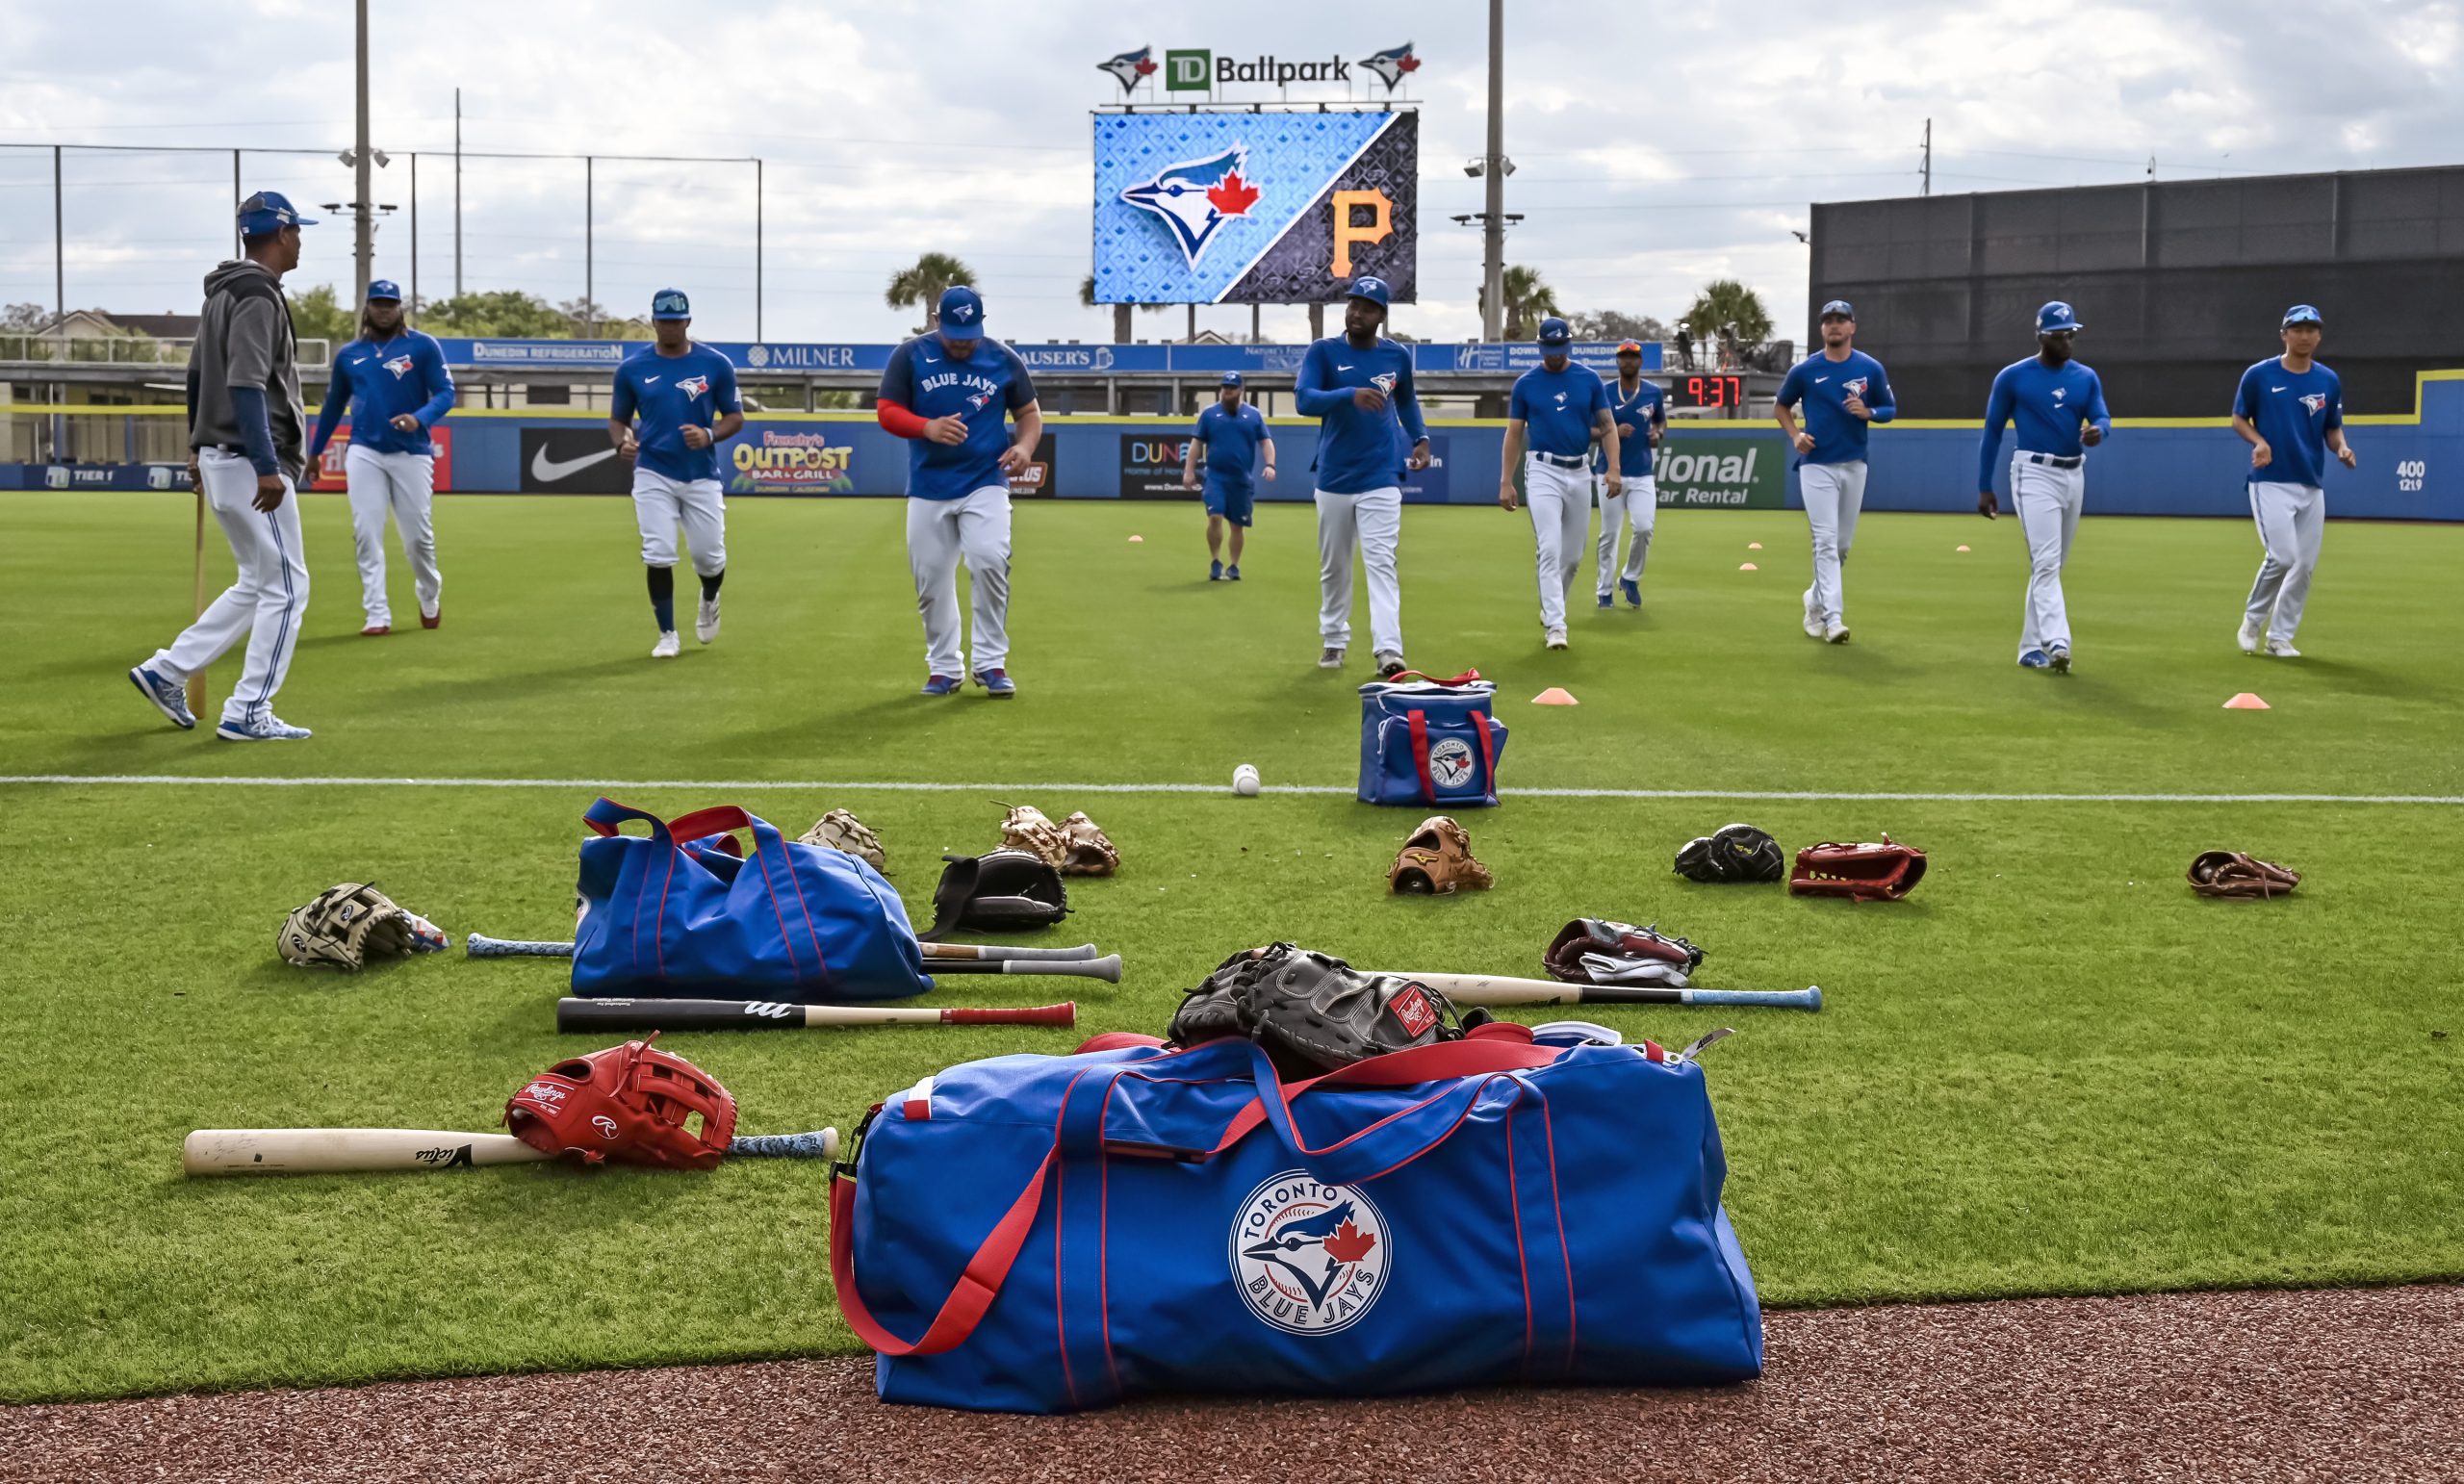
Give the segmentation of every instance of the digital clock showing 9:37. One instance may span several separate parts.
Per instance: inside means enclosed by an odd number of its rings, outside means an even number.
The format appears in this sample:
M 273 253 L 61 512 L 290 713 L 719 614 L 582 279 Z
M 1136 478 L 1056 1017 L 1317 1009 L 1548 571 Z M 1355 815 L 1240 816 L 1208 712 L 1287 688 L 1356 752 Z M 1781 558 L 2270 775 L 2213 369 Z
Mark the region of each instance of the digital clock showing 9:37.
M 1725 409 L 1742 406 L 1746 398 L 1743 376 L 1681 374 L 1674 378 L 1672 387 L 1673 400 L 1678 407 Z

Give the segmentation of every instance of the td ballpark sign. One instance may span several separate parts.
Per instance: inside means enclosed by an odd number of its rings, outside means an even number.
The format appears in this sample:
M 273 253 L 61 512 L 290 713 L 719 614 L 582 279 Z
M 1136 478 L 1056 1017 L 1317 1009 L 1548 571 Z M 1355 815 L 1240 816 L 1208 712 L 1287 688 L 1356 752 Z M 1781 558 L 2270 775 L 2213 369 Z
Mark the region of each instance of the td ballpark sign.
M 1117 55 L 1096 65 L 1120 83 L 1124 96 L 1152 82 L 1160 69 L 1162 89 L 1168 92 L 1213 92 L 1242 83 L 1287 89 L 1296 83 L 1354 83 L 1356 67 L 1361 77 L 1380 81 L 1389 96 L 1421 64 L 1410 41 L 1351 61 L 1338 55 L 1305 61 L 1288 61 L 1270 54 L 1245 59 L 1214 54 L 1210 49 L 1167 49 L 1159 65 L 1151 47 L 1142 47 Z

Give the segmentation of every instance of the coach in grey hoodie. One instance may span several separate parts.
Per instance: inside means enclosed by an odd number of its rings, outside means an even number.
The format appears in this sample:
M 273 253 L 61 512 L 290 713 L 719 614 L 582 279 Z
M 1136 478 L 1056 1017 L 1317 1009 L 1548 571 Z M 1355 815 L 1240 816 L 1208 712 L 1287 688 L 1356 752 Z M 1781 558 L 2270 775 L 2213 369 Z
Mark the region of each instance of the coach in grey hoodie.
M 173 644 L 128 673 L 132 683 L 165 717 L 185 730 L 195 726 L 184 693 L 190 678 L 247 638 L 241 680 L 225 701 L 217 735 L 232 741 L 301 740 L 311 732 L 276 718 L 270 706 L 295 650 L 309 592 L 295 490 L 304 475 L 305 421 L 295 362 L 295 338 L 279 279 L 298 264 L 303 219 L 286 198 L 270 191 L 251 195 L 238 210 L 245 258 L 218 266 L 205 280 L 206 298 L 188 373 L 192 478 L 232 548 L 238 577 Z

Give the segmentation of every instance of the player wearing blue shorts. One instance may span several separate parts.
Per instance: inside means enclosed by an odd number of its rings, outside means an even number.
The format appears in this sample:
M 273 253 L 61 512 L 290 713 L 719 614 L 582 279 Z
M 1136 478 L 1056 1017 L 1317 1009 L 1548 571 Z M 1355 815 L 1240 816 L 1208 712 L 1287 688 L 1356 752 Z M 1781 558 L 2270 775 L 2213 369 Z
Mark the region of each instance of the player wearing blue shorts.
M 886 431 L 911 441 L 907 534 L 911 570 L 927 641 L 925 696 L 955 694 L 969 674 L 993 700 L 1014 697 L 1017 687 L 1006 669 L 1012 516 L 1009 477 L 1029 463 L 1042 433 L 1042 421 L 1032 380 L 1022 360 L 1009 345 L 984 336 L 984 302 L 971 287 L 946 289 L 937 303 L 936 331 L 906 341 L 893 351 L 877 392 L 877 421 Z M 969 573 L 975 653 L 969 670 L 955 578 L 962 558 Z
M 2242 377 L 2234 405 L 2233 427 L 2252 447 L 2247 492 L 2265 551 L 2236 639 L 2241 650 L 2285 658 L 2299 657 L 2294 642 L 2323 542 L 2324 517 L 2323 469 L 2329 452 L 2348 469 L 2355 468 L 2358 457 L 2344 436 L 2340 378 L 2313 358 L 2324 331 L 2319 310 L 2303 303 L 2288 310 L 2279 328 L 2285 353 L 2250 367 Z
M 2012 501 L 2031 555 L 2031 575 L 2024 601 L 2017 663 L 2022 667 L 2066 673 L 2071 669 L 2071 633 L 2061 578 L 2084 506 L 2086 449 L 2101 444 L 2112 423 L 2098 375 L 2072 357 L 2072 338 L 2083 329 L 2068 302 L 2051 301 L 2038 315 L 2039 354 L 2002 369 L 1991 385 L 1979 454 L 1977 509 L 1989 520 L 1996 514 L 1993 475 L 2005 422 L 2017 422 L 2016 446 L 2010 468 Z
M 1245 529 L 1251 525 L 1254 495 L 1253 472 L 1263 449 L 1263 477 L 1271 483 L 1276 477 L 1274 446 L 1262 413 L 1245 401 L 1244 379 L 1238 371 L 1223 374 L 1218 402 L 1200 411 L 1185 458 L 1184 488 L 1198 489 L 1201 460 L 1205 471 L 1203 499 L 1208 516 L 1207 536 L 1211 559 L 1209 580 L 1239 580 Z M 1227 521 L 1231 524 L 1230 565 L 1221 562 L 1223 529 Z
M 608 433 L 624 457 L 635 465 L 632 490 L 650 597 L 660 633 L 651 657 L 675 657 L 681 650 L 674 620 L 674 576 L 680 528 L 701 585 L 696 638 L 707 645 L 720 633 L 720 590 L 726 564 L 723 490 L 719 476 L 718 445 L 741 429 L 744 418 L 732 363 L 721 353 L 689 339 L 690 302 L 680 290 L 663 289 L 653 297 L 654 347 L 628 357 L 615 377 Z
M 423 627 L 433 629 L 441 623 L 441 580 L 433 527 L 434 445 L 429 432 L 455 405 L 455 388 L 437 340 L 404 324 L 400 289 L 392 281 L 378 280 L 369 286 L 358 337 L 337 352 L 322 407 L 307 455 L 313 471 L 346 413 L 354 419 L 344 458 L 366 617 L 362 636 L 380 636 L 391 632 L 383 539 L 389 512 L 411 568 Z
M 1855 314 L 1847 301 L 1835 299 L 1824 304 L 1819 319 L 1823 347 L 1790 369 L 1776 397 L 1775 418 L 1798 456 L 1801 497 L 1810 528 L 1814 579 L 1804 595 L 1804 631 L 1834 644 L 1848 642 L 1841 568 L 1850 549 L 1866 484 L 1868 423 L 1890 422 L 1896 409 L 1885 370 L 1878 360 L 1854 348 Z M 1802 431 L 1791 409 L 1802 405 L 1805 422 Z

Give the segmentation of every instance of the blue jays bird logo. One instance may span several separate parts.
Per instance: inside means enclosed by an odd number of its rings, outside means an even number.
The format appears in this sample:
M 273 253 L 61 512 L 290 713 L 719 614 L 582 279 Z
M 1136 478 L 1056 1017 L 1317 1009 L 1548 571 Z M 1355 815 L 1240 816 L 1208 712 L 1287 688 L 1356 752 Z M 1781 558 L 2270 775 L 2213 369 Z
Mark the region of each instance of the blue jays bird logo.
M 1389 371 L 1374 373 L 1371 379 L 1373 385 L 1381 392 L 1391 396 L 1394 392 L 1399 379 L 1398 373 Z
M 1168 225 L 1194 269 L 1225 221 L 1247 215 L 1262 193 L 1241 174 L 1246 159 L 1246 143 L 1237 142 L 1219 153 L 1168 166 L 1149 180 L 1122 191 L 1121 199 L 1157 216 Z
M 2313 393 L 2302 396 L 2299 400 L 2306 411 L 2315 416 L 2322 412 L 2327 401 L 2326 394 Z
M 1377 1210 L 1357 1188 L 1327 1185 L 1297 1169 L 1277 1174 L 1256 1188 L 1236 1214 L 1228 1248 L 1234 1278 L 1252 1313 L 1269 1325 L 1296 1335 L 1329 1334 L 1358 1321 L 1384 1290 L 1391 1255 L 1389 1229 Z
M 704 375 L 698 375 L 680 379 L 675 383 L 676 388 L 689 397 L 697 397 L 706 393 L 709 389 L 709 379 Z
M 1852 397 L 1862 398 L 1868 384 L 1867 378 L 1859 377 L 1843 382 L 1842 387 L 1843 397 Z
M 1359 64 L 1378 77 L 1391 95 L 1405 75 L 1417 70 L 1420 64 L 1409 41 L 1399 46 L 1390 48 L 1360 60 Z
M 414 363 L 409 355 L 398 355 L 380 362 L 381 368 L 392 373 L 398 380 L 405 376 L 413 368 Z
M 1122 53 L 1097 64 L 1098 68 L 1114 76 L 1121 85 L 1126 94 L 1134 90 L 1139 84 L 1157 70 L 1157 64 L 1151 59 L 1151 46 Z
M 992 400 L 993 394 L 988 390 L 970 395 L 966 400 L 970 411 L 980 411 Z
M 2066 397 L 2066 388 L 2055 388 L 2052 393 L 2052 397 L 2057 404 L 2063 403 Z

